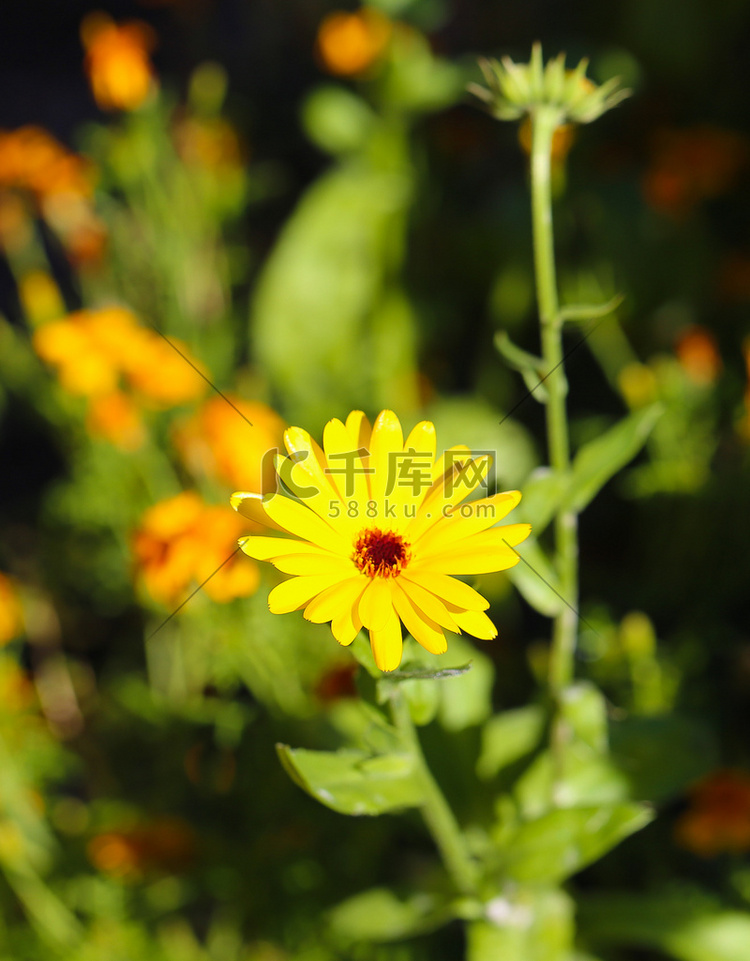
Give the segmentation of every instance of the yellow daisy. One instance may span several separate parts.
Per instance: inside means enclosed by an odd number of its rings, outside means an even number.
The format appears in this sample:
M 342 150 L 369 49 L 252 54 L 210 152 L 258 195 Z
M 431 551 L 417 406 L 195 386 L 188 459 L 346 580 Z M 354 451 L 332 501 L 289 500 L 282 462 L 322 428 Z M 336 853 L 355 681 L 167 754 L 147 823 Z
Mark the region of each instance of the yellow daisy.
M 437 457 L 435 427 L 430 421 L 419 422 L 404 441 L 401 425 L 394 412 L 383 410 L 372 428 L 362 411 L 353 411 L 344 423 L 335 418 L 325 426 L 323 449 L 304 430 L 291 426 L 283 436 L 289 457 L 277 457 L 276 469 L 285 489 L 267 495 L 239 491 L 230 498 L 235 509 L 251 520 L 261 522 L 283 536 L 250 536 L 239 541 L 244 552 L 254 559 L 270 561 L 278 570 L 294 576 L 272 589 L 268 599 L 270 612 L 282 614 L 303 608 L 304 618 L 316 623 L 329 622 L 339 644 L 350 645 L 364 626 L 368 630 L 376 665 L 385 672 L 398 668 L 402 655 L 402 625 L 426 650 L 439 655 L 448 649 L 444 629 L 485 639 L 495 638 L 497 630 L 485 612 L 490 605 L 477 591 L 451 575 L 475 575 L 509 569 L 520 560 L 514 548 L 530 534 L 530 524 L 495 525 L 520 502 L 520 492 L 503 492 L 462 504 L 466 497 L 484 483 L 490 463 L 489 455 L 474 457 L 466 447 L 455 447 Z

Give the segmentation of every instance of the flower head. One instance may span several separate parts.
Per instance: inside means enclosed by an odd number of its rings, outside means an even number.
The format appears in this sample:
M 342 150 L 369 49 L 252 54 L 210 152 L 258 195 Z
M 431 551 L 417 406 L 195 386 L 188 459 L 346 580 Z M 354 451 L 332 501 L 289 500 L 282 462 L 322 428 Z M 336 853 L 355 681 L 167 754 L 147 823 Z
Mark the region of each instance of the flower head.
M 574 70 L 565 70 L 565 55 L 561 54 L 544 65 L 540 43 L 533 45 L 530 63 L 524 64 L 516 63 L 507 56 L 499 62 L 495 60 L 480 60 L 480 67 L 488 86 L 469 84 L 469 90 L 483 101 L 496 118 L 502 120 L 517 120 L 541 106 L 557 110 L 559 126 L 567 121 L 579 123 L 591 122 L 626 98 L 630 92 L 619 87 L 620 81 L 616 77 L 597 87 L 586 75 L 588 60 L 582 59 Z
M 172 604 L 182 597 L 193 583 L 204 583 L 204 590 L 212 600 L 221 603 L 237 598 L 252 595 L 258 586 L 259 574 L 257 567 L 238 563 L 231 553 L 243 528 L 242 521 L 223 506 L 206 505 L 194 491 L 186 491 L 153 505 L 145 512 L 132 541 L 138 577 L 153 597 L 166 604 Z
M 21 605 L 13 581 L 0 572 L 0 647 L 21 634 L 23 629 L 23 621 Z
M 365 7 L 355 12 L 335 11 L 327 15 L 320 24 L 317 40 L 318 53 L 323 65 L 328 72 L 342 76 L 357 76 L 369 70 L 384 53 L 392 32 L 392 24 L 378 9 Z
M 96 103 L 104 110 L 134 110 L 146 100 L 154 82 L 154 77 L 149 55 L 155 45 L 155 34 L 148 24 L 138 21 L 134 21 L 118 25 L 105 13 L 95 12 L 86 17 L 81 26 L 81 39 L 86 50 L 85 67 Z
M 438 655 L 448 649 L 444 629 L 490 640 L 498 631 L 485 613 L 490 604 L 470 586 L 450 575 L 473 575 L 508 569 L 520 560 L 514 548 L 530 534 L 529 524 L 494 526 L 520 502 L 519 492 L 498 493 L 464 504 L 465 498 L 484 484 L 490 464 L 490 456 L 473 456 L 466 447 L 452 448 L 437 458 L 435 426 L 424 420 L 404 439 L 400 422 L 393 412 L 384 410 L 372 428 L 362 412 L 353 410 L 344 424 L 335 418 L 326 425 L 322 450 L 304 429 L 292 426 L 283 435 L 289 457 L 278 459 L 277 472 L 292 497 L 280 491 L 264 495 L 248 492 L 234 493 L 231 504 L 243 515 L 288 536 L 249 536 L 241 541 L 242 550 L 253 558 L 270 561 L 277 569 L 293 576 L 270 591 L 268 602 L 272 613 L 285 613 L 302 608 L 306 619 L 318 623 L 331 622 L 331 630 L 341 645 L 351 644 L 363 626 L 368 630 L 376 665 L 385 672 L 397 669 L 402 657 L 402 625 L 427 650 Z

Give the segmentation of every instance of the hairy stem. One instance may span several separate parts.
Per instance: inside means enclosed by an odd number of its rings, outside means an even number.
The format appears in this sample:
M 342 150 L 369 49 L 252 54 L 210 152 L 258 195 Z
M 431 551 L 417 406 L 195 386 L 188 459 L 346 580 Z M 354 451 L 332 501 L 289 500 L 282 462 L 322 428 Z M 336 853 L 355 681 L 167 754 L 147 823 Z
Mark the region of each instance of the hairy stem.
M 532 115 L 531 181 L 534 258 L 541 331 L 542 356 L 545 362 L 547 394 L 546 417 L 549 459 L 551 466 L 556 473 L 565 474 L 570 468 L 570 451 L 566 407 L 567 382 L 565 373 L 562 340 L 562 320 L 559 313 L 554 250 L 551 186 L 552 139 L 560 118 L 558 109 L 540 105 Z M 550 690 L 555 700 L 572 680 L 578 624 L 578 563 L 577 518 L 575 512 L 563 509 L 555 516 L 555 561 L 565 605 L 555 619 L 549 670 Z
M 424 797 L 421 810 L 425 822 L 431 833 L 441 855 L 444 864 L 457 890 L 466 895 L 476 895 L 478 878 L 477 867 L 467 850 L 461 829 L 439 786 L 432 775 L 423 753 L 417 732 L 411 717 L 408 704 L 399 684 L 394 684 L 391 694 L 391 709 L 395 725 L 412 757 L 416 774 L 421 783 Z

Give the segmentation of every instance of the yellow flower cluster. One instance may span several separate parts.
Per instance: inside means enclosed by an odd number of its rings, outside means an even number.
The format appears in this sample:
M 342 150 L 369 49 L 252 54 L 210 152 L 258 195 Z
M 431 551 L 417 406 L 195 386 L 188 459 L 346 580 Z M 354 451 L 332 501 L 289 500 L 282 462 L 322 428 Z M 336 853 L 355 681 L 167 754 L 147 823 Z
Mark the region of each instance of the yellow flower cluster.
M 142 326 L 130 311 L 121 307 L 110 307 L 97 310 L 84 310 L 42 325 L 34 332 L 33 343 L 38 355 L 57 370 L 61 385 L 70 393 L 89 398 L 89 428 L 128 450 L 138 447 L 142 439 L 138 406 L 165 407 L 186 402 L 200 396 L 206 388 L 206 382 L 191 365 L 200 369 L 200 364 L 190 357 L 190 364 L 184 358 L 190 356 L 185 345 L 174 339 L 174 347 L 157 333 Z
M 173 604 L 184 599 L 190 587 L 199 585 L 211 577 L 203 589 L 213 601 L 222 602 L 251 595 L 257 589 L 259 578 L 258 567 L 236 562 L 239 555 L 231 556 L 239 537 L 247 531 L 247 525 L 227 508 L 208 505 L 194 491 L 187 491 L 156 504 L 146 511 L 133 538 L 133 549 L 138 579 L 154 598 L 166 604 Z

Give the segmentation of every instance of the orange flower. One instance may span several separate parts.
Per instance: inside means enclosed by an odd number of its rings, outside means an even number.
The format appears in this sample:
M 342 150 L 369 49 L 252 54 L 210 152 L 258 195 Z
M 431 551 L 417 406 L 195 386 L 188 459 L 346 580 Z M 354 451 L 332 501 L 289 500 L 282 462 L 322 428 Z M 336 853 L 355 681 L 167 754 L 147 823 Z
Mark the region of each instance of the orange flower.
M 99 871 L 124 880 L 137 880 L 147 874 L 158 873 L 167 874 L 182 873 L 190 867 L 195 855 L 196 842 L 194 833 L 188 824 L 178 818 L 164 816 L 144 825 L 98 834 L 87 844 L 87 853 L 90 861 Z
M 274 411 L 261 402 L 244 400 L 235 395 L 227 395 L 233 407 L 222 397 L 211 398 L 186 422 L 175 433 L 175 444 L 192 473 L 212 477 L 231 487 L 240 487 L 247 484 L 254 490 L 265 492 L 275 489 L 275 475 L 273 452 L 281 448 L 285 423 Z
M 715 337 L 710 331 L 695 324 L 680 333 L 676 346 L 676 353 L 680 364 L 690 380 L 701 386 L 707 386 L 715 380 L 722 367 L 722 362 L 718 350 Z
M 104 110 L 134 110 L 143 104 L 155 83 L 155 78 L 149 56 L 156 43 L 155 34 L 149 25 L 140 21 L 133 21 L 118 25 L 104 12 L 93 12 L 85 18 L 81 26 L 81 37 L 86 53 L 84 64 L 96 103 Z
M 92 192 L 91 163 L 84 158 L 70 152 L 44 129 L 33 126 L 25 126 L 12 131 L 0 131 L 0 186 L 29 190 L 39 198 L 58 193 L 70 193 L 88 197 Z
M 121 391 L 116 390 L 110 393 L 98 395 L 91 398 L 86 421 L 88 430 L 94 435 L 103 437 L 122 450 L 133 451 L 141 447 L 145 439 L 145 432 L 138 408 L 131 398 Z
M 0 646 L 21 635 L 23 629 L 23 622 L 21 605 L 17 592 L 11 579 L 0 573 Z
M 744 136 L 731 131 L 705 125 L 683 130 L 665 130 L 658 133 L 655 139 L 651 164 L 643 179 L 642 188 L 647 203 L 657 210 L 677 218 L 682 218 L 699 202 L 719 196 L 731 189 L 738 173 L 748 159 L 748 142 Z
M 353 13 L 334 11 L 325 17 L 319 27 L 317 39 L 317 51 L 323 66 L 330 73 L 341 76 L 354 76 L 364 73 L 383 55 L 391 35 L 392 27 L 390 22 L 380 11 L 365 7 Z
M 690 806 L 677 822 L 675 830 L 675 840 L 683 847 L 703 857 L 713 857 L 723 852 L 738 853 L 750 850 L 750 775 L 742 771 L 727 769 L 716 771 L 698 783 L 691 792 Z
M 155 332 L 140 325 L 136 317 L 127 309 L 113 306 L 94 311 L 86 310 L 70 314 L 65 318 L 42 325 L 34 334 L 33 344 L 40 357 L 57 368 L 61 384 L 71 393 L 83 396 L 112 395 L 117 391 L 121 378 L 145 400 L 160 406 L 168 406 L 194 399 L 206 390 L 206 381 L 195 371 L 201 367 L 190 355 L 185 345 L 173 338 L 170 343 Z
M 166 604 L 173 604 L 184 597 L 191 585 L 200 584 L 210 577 L 203 590 L 215 601 L 223 602 L 253 594 L 259 584 L 259 572 L 256 564 L 246 571 L 244 562 L 237 563 L 237 555 L 231 557 L 239 536 L 247 532 L 247 522 L 223 507 L 206 505 L 196 492 L 188 491 L 158 503 L 146 511 L 134 536 L 133 549 L 139 578 L 154 598 Z

